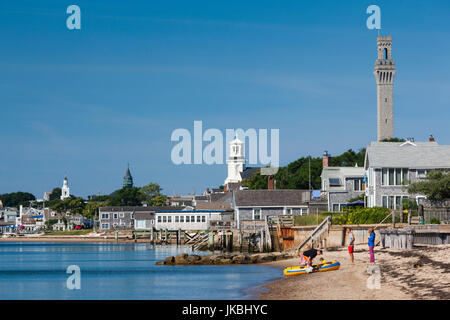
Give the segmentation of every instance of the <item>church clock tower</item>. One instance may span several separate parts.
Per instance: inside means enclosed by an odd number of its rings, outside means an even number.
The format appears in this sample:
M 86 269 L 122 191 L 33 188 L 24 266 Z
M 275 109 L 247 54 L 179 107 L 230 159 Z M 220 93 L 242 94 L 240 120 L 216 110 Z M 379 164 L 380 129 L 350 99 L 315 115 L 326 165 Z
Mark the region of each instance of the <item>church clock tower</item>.
M 236 183 L 241 182 L 242 179 L 240 173 L 243 172 L 246 160 L 244 154 L 244 142 L 240 141 L 237 136 L 233 141 L 230 142 L 230 153 L 228 161 L 227 159 L 228 169 L 228 175 L 225 181 L 225 186 L 229 183 Z
M 392 58 L 392 36 L 377 36 L 378 58 L 375 63 L 375 69 L 374 73 L 377 85 L 377 131 L 378 141 L 395 137 L 394 136 L 393 111 L 393 93 L 394 77 L 396 73 L 395 64 L 394 60 Z
M 61 195 L 60 199 L 63 200 L 64 200 L 70 197 L 70 190 L 68 186 L 68 180 L 66 176 L 63 181 L 63 185 L 61 189 Z

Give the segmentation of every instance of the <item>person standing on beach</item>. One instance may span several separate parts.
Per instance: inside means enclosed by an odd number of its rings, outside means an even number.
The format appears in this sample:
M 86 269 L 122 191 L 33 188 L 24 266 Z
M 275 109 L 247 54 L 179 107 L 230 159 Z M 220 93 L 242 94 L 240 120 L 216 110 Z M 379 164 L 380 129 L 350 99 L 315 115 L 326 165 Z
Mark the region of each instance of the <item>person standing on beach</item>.
M 373 264 L 375 263 L 374 251 L 375 241 L 375 233 L 373 228 L 371 228 L 368 230 L 369 234 L 368 243 L 370 255 L 370 263 Z
M 349 228 L 347 229 L 348 237 L 348 250 L 350 257 L 352 265 L 354 262 L 354 256 L 353 254 L 354 250 L 354 246 L 355 238 L 351 228 Z

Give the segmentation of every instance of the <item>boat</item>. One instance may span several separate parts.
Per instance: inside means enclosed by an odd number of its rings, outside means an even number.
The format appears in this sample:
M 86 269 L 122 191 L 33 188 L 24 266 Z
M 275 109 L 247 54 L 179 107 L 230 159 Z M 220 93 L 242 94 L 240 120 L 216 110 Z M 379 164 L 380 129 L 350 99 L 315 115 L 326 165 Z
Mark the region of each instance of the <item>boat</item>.
M 323 262 L 319 264 L 316 264 L 312 266 L 313 268 L 312 272 L 323 272 L 327 271 L 336 270 L 340 268 L 340 264 L 338 261 L 334 260 L 333 261 L 327 262 Z M 287 276 L 297 275 L 302 274 L 306 274 L 307 272 L 306 270 L 307 266 L 295 266 L 293 267 L 289 267 L 284 269 L 283 273 Z

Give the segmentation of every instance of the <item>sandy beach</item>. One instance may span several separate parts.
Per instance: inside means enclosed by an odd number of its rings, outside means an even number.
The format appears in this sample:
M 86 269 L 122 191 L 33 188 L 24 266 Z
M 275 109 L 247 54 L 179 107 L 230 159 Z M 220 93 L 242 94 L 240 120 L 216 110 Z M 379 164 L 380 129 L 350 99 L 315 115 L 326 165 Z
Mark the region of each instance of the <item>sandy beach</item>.
M 355 263 L 352 265 L 346 248 L 324 251 L 323 256 L 325 260 L 337 260 L 342 263 L 340 270 L 285 277 L 274 281 L 264 286 L 264 291 L 258 298 L 268 300 L 318 300 L 322 299 L 333 300 L 379 300 L 432 299 L 450 299 L 450 245 L 432 246 L 422 246 L 410 251 L 389 249 L 375 248 L 376 265 L 380 266 L 381 274 L 380 289 L 368 289 L 367 280 L 371 275 L 366 271 L 369 265 L 369 255 L 367 245 L 356 245 L 355 250 Z M 272 262 L 267 264 L 280 268 L 280 274 L 283 268 L 298 265 L 299 259 Z

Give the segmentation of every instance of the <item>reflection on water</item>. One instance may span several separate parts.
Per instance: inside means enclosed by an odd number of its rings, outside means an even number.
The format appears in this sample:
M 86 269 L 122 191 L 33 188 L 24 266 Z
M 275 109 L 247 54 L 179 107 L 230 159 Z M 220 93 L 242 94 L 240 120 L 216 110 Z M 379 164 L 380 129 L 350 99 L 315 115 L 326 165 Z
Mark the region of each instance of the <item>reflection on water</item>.
M 155 261 L 163 260 L 166 256 L 192 252 L 189 247 L 179 246 L 154 246 L 142 243 L 128 244 L 94 243 L 87 244 L 83 243 L 13 242 L 0 242 L 0 299 L 245 299 L 255 293 L 248 289 L 280 276 L 280 271 L 274 268 L 256 265 L 206 266 L 156 266 Z M 69 276 L 66 272 L 68 265 L 78 265 L 81 270 L 81 290 L 70 290 L 66 288 L 66 281 Z

